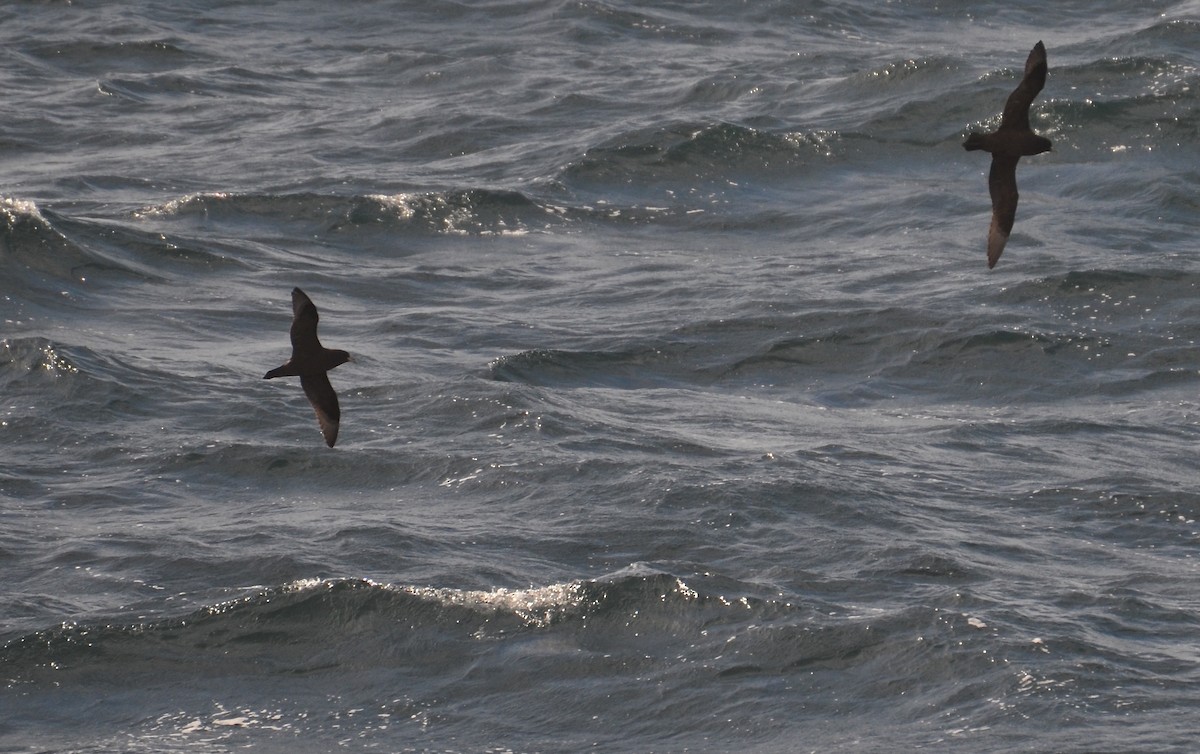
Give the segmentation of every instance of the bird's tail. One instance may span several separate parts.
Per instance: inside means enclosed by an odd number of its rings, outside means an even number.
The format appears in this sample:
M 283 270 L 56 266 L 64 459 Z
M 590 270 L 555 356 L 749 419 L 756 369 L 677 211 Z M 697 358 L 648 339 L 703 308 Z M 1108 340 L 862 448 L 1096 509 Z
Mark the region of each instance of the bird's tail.
M 963 143 L 963 148 L 969 151 L 980 150 L 984 150 L 983 138 L 980 134 L 971 132 Z

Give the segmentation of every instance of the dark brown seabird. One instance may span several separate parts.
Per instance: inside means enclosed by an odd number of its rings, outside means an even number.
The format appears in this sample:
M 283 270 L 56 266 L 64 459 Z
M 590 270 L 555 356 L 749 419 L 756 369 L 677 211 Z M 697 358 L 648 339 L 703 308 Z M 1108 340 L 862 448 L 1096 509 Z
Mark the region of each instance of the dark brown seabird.
M 292 357 L 283 365 L 266 373 L 264 379 L 286 376 L 299 376 L 303 390 L 314 409 L 327 445 L 333 448 L 339 430 L 340 410 L 337 397 L 327 377 L 328 371 L 350 360 L 350 356 L 346 351 L 327 349 L 322 346 L 317 337 L 318 312 L 315 306 L 305 293 L 297 287 L 292 290 L 293 319 L 290 330 Z
M 1007 99 L 1000 124 L 996 131 L 986 134 L 970 133 L 962 145 L 967 150 L 983 150 L 993 154 L 988 182 L 993 211 L 988 237 L 988 268 L 994 268 L 1009 237 L 1014 222 L 1018 196 L 1016 180 L 1016 167 L 1020 157 L 1035 155 L 1052 150 L 1050 140 L 1034 133 L 1029 123 L 1029 109 L 1034 98 L 1042 89 L 1046 80 L 1048 68 L 1044 44 L 1039 40 L 1028 56 L 1021 82 Z

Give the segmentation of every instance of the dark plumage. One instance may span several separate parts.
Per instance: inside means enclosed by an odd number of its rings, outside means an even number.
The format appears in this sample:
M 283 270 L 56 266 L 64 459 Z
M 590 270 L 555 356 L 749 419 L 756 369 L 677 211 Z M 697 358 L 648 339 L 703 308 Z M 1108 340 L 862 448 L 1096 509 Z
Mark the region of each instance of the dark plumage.
M 302 387 L 316 414 L 324 438 L 329 448 L 334 446 L 339 429 L 340 411 L 337 397 L 327 377 L 328 371 L 350 360 L 350 356 L 346 351 L 327 349 L 320 344 L 317 335 L 318 313 L 316 307 L 304 292 L 297 287 L 292 290 L 293 319 L 290 330 L 292 357 L 283 365 L 266 373 L 264 379 L 286 376 L 299 376 Z
M 1040 40 L 1029 53 L 1021 82 L 1007 99 L 1000 124 L 996 131 L 986 134 L 970 133 L 962 146 L 968 150 L 985 150 L 993 155 L 988 181 L 993 211 L 988 237 L 988 268 L 995 267 L 1013 227 L 1018 197 L 1015 170 L 1020 157 L 1039 154 L 1051 150 L 1051 141 L 1032 132 L 1029 120 L 1029 111 L 1032 101 L 1044 86 L 1048 70 L 1045 47 Z

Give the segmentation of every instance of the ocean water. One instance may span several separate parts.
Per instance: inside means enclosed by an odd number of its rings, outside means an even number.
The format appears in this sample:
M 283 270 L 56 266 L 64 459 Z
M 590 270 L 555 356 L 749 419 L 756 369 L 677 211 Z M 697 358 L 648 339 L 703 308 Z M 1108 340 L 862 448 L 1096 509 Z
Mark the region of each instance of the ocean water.
M 0 752 L 434 751 L 439 752 L 1192 751 L 1200 723 L 1200 2 L 633 2 L 594 0 L 99 3 L 8 2 L 0 17 Z M 1050 74 L 1031 119 L 1055 150 L 1020 162 L 1017 225 L 996 270 L 986 270 L 988 156 L 960 147 L 967 131 L 993 128 L 1034 42 L 1047 46 Z M 322 342 L 355 358 L 329 374 L 343 406 L 338 446 L 327 449 L 296 379 L 260 379 L 287 358 L 292 287 L 301 286 L 320 308 Z

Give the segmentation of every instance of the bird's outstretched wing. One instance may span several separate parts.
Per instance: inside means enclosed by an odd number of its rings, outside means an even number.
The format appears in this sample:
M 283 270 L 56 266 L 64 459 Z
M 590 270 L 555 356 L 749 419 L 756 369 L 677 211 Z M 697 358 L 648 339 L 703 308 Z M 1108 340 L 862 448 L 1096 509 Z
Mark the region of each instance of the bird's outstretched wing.
M 293 320 L 290 331 L 290 336 L 294 352 L 317 353 L 321 348 L 317 335 L 317 327 L 319 316 L 316 307 L 304 292 L 297 287 L 292 290 Z
M 1015 220 L 1015 214 L 1019 196 L 1016 181 L 1016 167 L 1020 157 L 1001 153 L 993 153 L 991 167 L 989 174 L 989 191 L 992 202 L 992 219 L 988 235 L 988 268 L 994 268 L 1006 244 Z
M 338 432 L 340 419 L 340 409 L 337 397 L 325 373 L 310 375 L 301 375 L 301 385 L 316 414 L 324 438 L 328 446 L 332 448 L 335 444 Z
M 1021 81 L 1006 101 L 999 130 L 1030 130 L 1029 110 L 1033 100 L 1045 85 L 1048 70 L 1046 52 L 1043 42 L 1039 41 L 1031 51 L 1026 61 L 1024 75 Z

